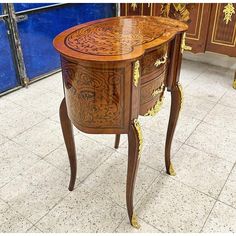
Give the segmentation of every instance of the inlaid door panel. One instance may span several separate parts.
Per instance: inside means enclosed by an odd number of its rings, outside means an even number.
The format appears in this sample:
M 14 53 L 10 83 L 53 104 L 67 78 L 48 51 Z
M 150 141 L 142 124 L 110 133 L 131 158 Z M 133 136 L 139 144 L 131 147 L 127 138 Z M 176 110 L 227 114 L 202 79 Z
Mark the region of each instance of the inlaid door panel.
M 189 28 L 187 32 L 186 39 L 186 41 L 187 45 L 192 47 L 192 52 L 194 53 L 203 52 L 205 51 L 206 43 L 208 28 L 208 24 L 210 16 L 210 8 L 211 8 L 210 4 L 196 3 L 198 4 L 191 4 L 192 6 L 188 9 L 189 13 L 189 17 L 190 19 L 188 23 Z
M 149 16 L 156 15 L 155 12 L 157 10 L 153 9 L 155 8 L 157 4 L 149 3 L 121 3 L 120 6 L 121 6 L 121 10 L 120 14 L 121 16 L 136 15 L 145 15 Z
M 236 56 L 236 3 L 230 4 L 221 3 L 219 4 L 212 4 L 212 9 L 209 28 L 209 32 L 207 42 L 206 50 L 231 56 Z

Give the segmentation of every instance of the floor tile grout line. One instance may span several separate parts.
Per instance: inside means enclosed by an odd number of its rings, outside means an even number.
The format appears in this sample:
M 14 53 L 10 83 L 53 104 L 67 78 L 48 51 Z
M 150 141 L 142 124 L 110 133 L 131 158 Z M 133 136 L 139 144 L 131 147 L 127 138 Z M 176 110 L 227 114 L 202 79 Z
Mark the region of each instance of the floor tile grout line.
M 139 203 L 142 199 L 145 194 L 149 191 L 149 188 L 150 190 L 153 184 L 154 186 L 154 181 L 156 183 L 157 183 L 162 179 L 160 177 L 162 176 L 160 171 L 158 171 L 159 173 L 158 174 L 154 179 L 149 185 L 147 189 L 145 189 L 144 193 L 143 193 L 134 205 L 134 207 L 137 207 Z M 159 180 L 156 182 L 157 178 Z
M 30 166 L 22 172 L 13 177 L 12 179 L 2 186 L 1 185 L 0 190 L 9 184 L 14 180 L 20 176 L 24 177 L 24 174 L 28 172 L 29 170 L 30 172 L 30 169 L 35 167 L 40 161 L 43 161 L 49 164 L 54 167 L 55 167 L 55 166 L 45 160 L 43 160 L 45 159 L 39 156 L 36 157 L 40 158 L 36 161 Z M 57 168 L 56 169 L 58 170 L 63 173 L 64 173 L 63 171 Z M 31 152 L 31 153 L 35 155 L 35 154 Z M 29 150 L 27 149 L 26 149 L 27 151 Z M 56 150 L 55 148 L 54 152 Z
M 112 232 L 112 233 L 116 233 L 116 231 L 120 226 L 123 222 L 127 216 L 124 216 L 121 221 L 118 225 Z M 132 227 L 131 224 L 130 226 Z
M 45 161 L 58 169 L 64 173 L 70 176 L 70 173 L 68 174 L 69 173 L 61 169 L 53 163 L 49 161 L 48 161 L 46 157 L 48 156 L 55 151 L 63 147 L 64 147 L 65 144 L 63 142 L 61 145 L 52 151 L 42 158 Z M 92 172 L 87 175 L 86 175 L 85 179 L 79 182 L 79 184 L 83 183 L 91 174 L 95 172 L 96 169 L 97 171 L 97 167 L 98 168 L 107 161 L 108 158 L 109 160 L 109 157 L 108 157 L 98 165 Z M 95 142 L 96 142 L 96 143 L 101 145 L 105 148 L 112 149 L 110 150 L 115 151 L 110 155 L 113 155 L 114 154 L 116 150 L 112 148 L 108 148 L 110 147 L 104 145 L 104 144 L 97 142 L 93 139 L 91 140 Z M 89 137 L 83 135 L 84 137 L 89 138 Z M 68 162 L 69 164 L 69 159 Z M 77 158 L 78 160 L 78 157 Z
M 196 81 L 201 75 L 208 71 L 208 68 L 205 69 L 205 70 L 201 72 L 197 75 L 195 75 L 197 76 L 193 78 L 192 81 Z M 185 87 L 186 88 L 191 84 L 191 80 Z M 181 79 L 181 73 L 180 76 L 180 84 L 182 80 Z
M 235 210 L 236 212 L 236 207 L 234 207 L 234 206 L 227 203 L 219 199 L 217 199 L 217 202 L 219 202 Z
M 11 179 L 6 183 L 4 185 L 0 186 L 0 190 L 5 187 L 5 186 L 9 184 L 18 177 L 21 176 L 23 176 L 23 174 L 30 170 L 30 169 L 40 161 L 42 161 L 42 158 L 38 156 L 36 157 L 40 158 L 36 161 L 30 166 L 22 172 L 18 174 Z M 35 155 L 35 154 L 31 152 L 31 153 Z
M 43 233 L 43 231 L 39 229 L 36 225 L 32 224 L 34 225 L 26 231 L 26 233 L 30 232 L 28 231 L 35 227 L 36 229 L 40 231 L 40 233 Z M 35 232 L 34 231 L 34 233 L 35 233 Z
M 234 164 L 235 162 L 227 160 L 226 159 L 219 156 L 218 155 L 207 152 L 204 150 L 199 149 L 199 148 L 187 143 L 183 144 L 194 149 L 210 156 L 215 158 L 219 159 L 228 163 Z
M 44 160 L 46 156 L 47 156 L 51 153 L 58 149 L 65 144 L 62 143 L 60 146 L 53 150 L 45 156 L 43 157 L 41 157 L 39 156 L 40 159 L 30 167 L 25 172 L 32 168 L 34 168 L 32 167 L 38 163 L 38 162 L 43 160 L 44 161 L 56 168 L 61 172 L 65 173 L 65 172 L 55 166 L 51 163 L 47 162 L 49 161 Z M 87 176 L 83 181 L 79 182 L 75 189 L 76 189 L 80 186 L 79 185 L 83 184 L 84 181 L 103 164 L 110 158 L 108 157 L 96 167 L 93 172 L 92 172 L 88 175 Z M 46 215 L 55 207 L 69 194 L 70 194 L 70 192 L 64 196 L 60 201 L 53 206 L 53 208 L 48 211 L 43 217 Z M 108 148 L 114 151 L 115 152 L 111 154 L 114 155 L 116 152 L 116 150 L 107 146 L 104 145 L 104 144 L 97 142 L 93 139 L 91 140 L 94 141 L 97 143 L 102 145 L 106 148 Z M 124 208 L 118 204 L 110 199 L 109 197 L 109 200 L 118 205 L 118 206 Z M 14 178 L 14 179 L 18 176 L 24 174 L 22 173 L 18 175 Z M 31 222 L 32 225 L 34 225 L 38 223 L 38 221 L 34 224 Z M 10 183 L 13 179 L 9 182 L 7 183 Z M 103 195 L 98 192 L 98 194 Z M 88 137 L 84 135 L 85 137 L 90 138 Z M 29 221 L 28 218 L 27 220 Z M 40 219 L 41 221 L 41 218 Z
M 203 123 L 205 118 L 212 109 L 214 109 L 214 108 L 217 104 L 216 102 L 214 105 L 203 118 L 196 126 L 194 129 L 186 139 L 185 138 L 184 145 L 190 137 L 196 130 L 200 125 L 201 124 Z
M 26 231 L 33 227 L 34 224 L 19 211 L 12 206 L 10 204 L 0 197 L 0 201 L 1 200 L 6 204 L 8 205 L 8 208 L 14 211 L 19 215 L 25 220 L 29 222 L 32 226 L 28 229 Z
M 229 178 L 232 173 L 233 170 L 236 166 L 236 162 L 235 162 L 231 169 L 231 170 L 226 179 L 223 186 L 222 187 L 217 197 L 217 200 L 219 200 L 219 198 L 227 182 Z
M 211 209 L 204 222 L 199 232 L 202 233 L 203 230 L 212 212 L 217 202 L 217 201 L 216 199 Z
M 139 203 L 148 192 L 152 187 L 153 185 L 158 183 L 161 182 L 162 178 L 160 178 L 158 177 L 164 176 L 162 177 L 168 176 L 169 176 L 169 175 L 165 173 L 166 174 L 162 174 L 160 171 L 160 175 L 156 177 L 154 181 L 152 181 L 152 182 L 145 192 L 140 198 L 135 205 L 137 207 Z M 166 232 L 158 228 L 150 223 L 147 222 L 143 217 L 139 216 L 137 217 L 139 218 L 145 222 L 146 223 L 150 225 L 160 231 L 164 233 Z M 158 181 L 154 183 L 155 180 L 157 179 L 159 178 L 159 180 Z M 180 181 L 176 180 L 174 180 L 178 182 Z
M 177 178 L 171 176 L 166 173 L 162 173 L 164 172 L 160 173 L 164 176 L 166 176 L 173 179 L 174 181 L 178 182 L 183 185 L 187 187 L 192 189 L 192 190 L 196 191 L 201 194 L 205 195 L 207 197 L 212 199 L 213 200 L 217 200 L 216 198 L 210 195 L 209 195 L 206 193 L 198 189 L 197 189 L 194 187 L 183 182 L 179 179 L 175 179 Z
M 108 196 L 107 198 L 107 196 L 105 197 L 114 203 L 118 206 L 126 210 L 128 210 L 122 205 L 121 205 L 114 200 L 112 198 Z M 134 209 L 135 207 L 136 206 L 138 202 L 149 187 L 148 188 L 144 190 L 146 191 L 142 194 L 134 205 Z M 157 179 L 161 174 L 158 170 L 159 174 L 159 175 L 154 178 L 154 180 L 149 184 L 151 185 L 155 179 Z M 85 180 L 83 180 L 80 184 L 82 185 L 86 180 L 92 173 L 90 173 Z M 102 196 L 104 196 L 102 193 L 97 190 L 95 190 L 95 192 Z M 77 189 L 79 186 L 79 185 L 75 188 Z M 97 166 L 96 170 L 98 168 Z
M 209 114 L 218 104 L 220 99 L 224 96 L 226 92 L 216 101 L 216 103 L 214 105 L 207 113 L 203 118 L 202 121 L 206 122 L 204 121 L 205 119 Z
M 214 201 L 215 201 L 205 221 L 203 226 L 202 227 L 200 231 L 201 232 L 206 222 L 214 207 L 217 201 L 217 199 L 216 199 L 211 196 L 207 195 L 207 194 L 196 189 L 191 186 L 188 185 L 184 183 L 177 179 L 173 178 L 172 179 L 177 182 L 178 182 L 183 185 L 199 193 L 204 195 L 209 198 L 210 198 Z M 163 174 L 164 173 L 161 173 L 164 177 L 165 175 L 170 176 L 165 173 Z
M 27 131 L 28 131 L 32 128 L 41 123 L 48 119 L 48 118 L 44 116 L 44 119 L 38 122 L 32 126 L 24 130 L 16 135 L 15 135 L 12 137 L 8 137 L 8 140 L 9 138 L 12 142 L 13 140 L 13 139 L 17 138 L 20 134 L 21 135 Z
M 43 232 L 43 230 L 39 227 L 37 225 L 39 221 L 40 221 L 47 215 L 56 207 L 70 194 L 71 194 L 71 191 L 68 190 L 68 191 L 69 192 L 62 196 L 62 197 L 58 202 L 54 204 L 54 206 L 50 209 L 41 217 L 33 224 L 38 228 L 39 228 L 39 230 Z

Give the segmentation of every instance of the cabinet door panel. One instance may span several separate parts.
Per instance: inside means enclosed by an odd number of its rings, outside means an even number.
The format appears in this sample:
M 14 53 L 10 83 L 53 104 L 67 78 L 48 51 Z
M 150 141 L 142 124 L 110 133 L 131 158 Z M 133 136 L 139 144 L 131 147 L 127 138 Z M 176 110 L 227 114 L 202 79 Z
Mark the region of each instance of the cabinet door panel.
M 196 53 L 200 52 L 204 52 L 205 50 L 207 36 L 209 17 L 210 19 L 210 4 L 196 3 L 198 4 L 193 4 L 191 8 L 189 10 L 190 21 L 189 26 L 186 37 L 186 44 L 192 47 L 192 52 Z
M 121 3 L 121 16 L 136 15 L 141 15 L 142 9 L 142 4 L 140 3 Z
M 120 6 L 120 15 L 123 16 L 141 15 L 150 16 L 154 15 L 155 9 L 154 9 L 157 4 L 151 3 L 121 3 Z
M 231 20 L 227 22 L 225 18 L 225 8 L 227 12 L 227 10 L 228 4 L 222 4 L 212 4 L 212 9 L 210 21 L 209 32 L 207 42 L 207 48 L 206 46 L 207 51 L 211 51 L 214 52 L 224 54 L 231 56 L 236 56 L 236 5 L 235 3 L 232 5 L 234 9 L 235 13 L 229 14 Z

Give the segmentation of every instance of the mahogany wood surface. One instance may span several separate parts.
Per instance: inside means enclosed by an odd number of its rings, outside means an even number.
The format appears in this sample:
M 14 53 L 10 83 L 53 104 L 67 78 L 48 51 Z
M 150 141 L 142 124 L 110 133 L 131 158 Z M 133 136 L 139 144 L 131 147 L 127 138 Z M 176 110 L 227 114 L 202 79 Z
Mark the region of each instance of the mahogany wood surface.
M 174 132 L 177 123 L 181 102 L 181 94 L 179 88 L 179 74 L 182 57 L 181 50 L 181 43 L 184 33 L 187 29 L 187 24 L 171 19 L 156 17 L 134 16 L 132 17 L 118 17 L 99 20 L 79 25 L 60 33 L 54 40 L 54 46 L 61 55 L 62 73 L 65 97 L 61 103 L 60 112 L 61 125 L 71 167 L 71 177 L 69 190 L 73 190 L 76 176 L 76 156 L 73 135 L 72 124 L 81 131 L 94 134 L 116 134 L 115 148 L 119 148 L 120 134 L 128 134 L 128 162 L 126 196 L 127 208 L 130 221 L 134 227 L 133 202 L 133 195 L 139 160 L 141 156 L 142 136 L 138 120 L 139 115 L 153 114 L 156 106 L 162 101 L 165 88 L 172 93 L 171 111 L 166 142 L 165 160 L 167 173 L 171 174 L 170 150 Z
M 234 13 L 231 17 L 231 21 L 229 21 L 226 25 L 226 21 L 224 19 L 225 15 L 223 11 L 227 4 L 221 3 L 216 3 L 218 4 L 213 4 L 211 12 L 211 14 L 209 26 L 209 32 L 207 40 L 206 50 L 214 52 L 228 55 L 234 57 L 236 57 L 236 13 Z M 233 3 L 233 6 L 236 12 L 236 3 Z
M 186 45 L 191 46 L 192 48 L 191 52 L 196 53 L 203 53 L 207 51 L 228 55 L 236 58 L 236 13 L 235 15 L 236 7 L 236 3 L 233 3 L 234 10 L 231 14 L 229 23 L 225 19 L 226 14 L 225 11 L 227 7 L 228 3 L 182 3 L 183 8 L 177 9 L 174 7 L 174 3 L 166 4 L 168 3 L 154 3 L 146 4 L 140 3 L 136 4 L 130 3 L 121 3 L 121 15 L 124 16 L 140 15 L 151 16 L 162 16 L 171 18 L 179 20 L 187 23 L 189 27 L 188 28 L 186 36 Z M 167 4 L 170 6 L 166 8 Z
M 71 192 L 74 188 L 75 183 L 76 179 L 77 166 L 76 159 L 76 150 L 75 145 L 73 132 L 73 128 L 70 120 L 67 113 L 67 109 L 66 105 L 65 98 L 64 98 L 61 103 L 59 112 L 61 125 L 62 130 L 68 154 L 70 164 L 71 172 L 71 177 L 69 185 L 69 189 Z

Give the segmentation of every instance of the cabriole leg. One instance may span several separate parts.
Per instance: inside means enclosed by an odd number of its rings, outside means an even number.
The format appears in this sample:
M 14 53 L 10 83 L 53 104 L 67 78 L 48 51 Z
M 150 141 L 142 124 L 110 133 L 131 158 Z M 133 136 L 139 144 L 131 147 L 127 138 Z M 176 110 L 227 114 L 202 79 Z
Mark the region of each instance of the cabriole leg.
M 166 139 L 165 150 L 165 160 L 166 172 L 170 175 L 176 175 L 172 164 L 170 158 L 171 146 L 176 126 L 178 120 L 179 114 L 182 104 L 183 95 L 182 92 L 182 88 L 180 84 L 177 84 L 172 88 L 171 93 L 171 109 L 170 114 L 168 127 Z
M 120 141 L 120 134 L 116 134 L 115 141 L 115 143 L 114 148 L 117 149 L 118 149 Z
M 138 120 L 134 120 L 134 121 L 131 126 L 128 135 L 128 167 L 127 174 L 126 195 L 126 200 L 129 219 L 132 226 L 136 228 L 140 228 L 140 226 L 137 221 L 137 219 L 133 211 L 133 195 L 135 184 L 136 177 L 140 158 L 143 140 L 142 137 L 141 128 L 139 123 Z
M 64 98 L 61 103 L 60 108 L 59 115 L 60 113 L 60 118 L 61 126 L 64 138 L 64 141 L 67 149 L 70 165 L 71 172 L 71 176 L 69 185 L 69 189 L 71 192 L 74 188 L 76 177 L 77 166 L 76 161 L 76 153 L 74 139 L 73 131 L 73 127 L 71 122 L 68 116 L 67 111 L 65 100 L 65 98 Z

